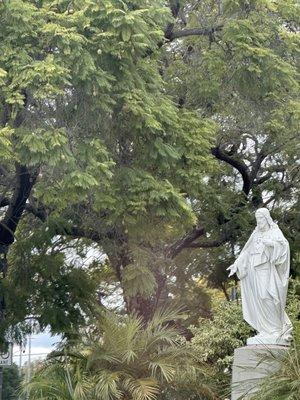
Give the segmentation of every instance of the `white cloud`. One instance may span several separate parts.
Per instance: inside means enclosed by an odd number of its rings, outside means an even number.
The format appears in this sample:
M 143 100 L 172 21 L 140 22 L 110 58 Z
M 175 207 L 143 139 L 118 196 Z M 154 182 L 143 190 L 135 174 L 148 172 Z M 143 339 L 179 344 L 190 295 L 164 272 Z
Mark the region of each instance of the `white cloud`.
M 56 346 L 60 340 L 60 336 L 52 336 L 48 333 L 40 333 L 42 334 L 32 335 L 31 339 L 27 339 L 26 346 L 21 348 L 21 355 L 20 352 L 20 347 L 16 345 L 13 346 L 13 362 L 19 365 L 23 365 L 29 361 L 29 351 L 30 347 L 29 342 L 31 340 L 31 362 L 40 359 L 44 359 L 51 351 L 55 350 Z

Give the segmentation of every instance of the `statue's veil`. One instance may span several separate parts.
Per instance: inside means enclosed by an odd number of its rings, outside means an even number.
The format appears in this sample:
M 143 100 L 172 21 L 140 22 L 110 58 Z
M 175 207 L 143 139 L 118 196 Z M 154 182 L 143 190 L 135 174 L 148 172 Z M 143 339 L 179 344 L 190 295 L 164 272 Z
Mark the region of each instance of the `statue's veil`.
M 255 215 L 262 215 L 267 221 L 271 229 L 272 228 L 278 228 L 278 226 L 273 220 L 268 209 L 266 208 L 260 208 L 256 210 Z

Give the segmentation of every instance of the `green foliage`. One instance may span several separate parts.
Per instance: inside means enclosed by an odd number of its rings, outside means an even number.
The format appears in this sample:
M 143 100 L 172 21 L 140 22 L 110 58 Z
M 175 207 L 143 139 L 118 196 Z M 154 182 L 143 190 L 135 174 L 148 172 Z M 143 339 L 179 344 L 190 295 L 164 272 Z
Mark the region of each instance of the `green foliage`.
M 37 371 L 31 382 L 24 390 L 29 389 L 31 400 L 49 397 L 67 399 L 71 398 L 86 399 L 100 399 L 105 400 L 123 398 L 134 400 L 152 400 L 157 399 L 162 390 L 166 390 L 173 382 L 178 368 L 193 369 L 191 359 L 186 348 L 181 342 L 177 330 L 168 325 L 169 321 L 182 317 L 177 311 L 165 310 L 156 313 L 147 326 L 136 316 L 128 316 L 121 320 L 110 314 L 104 316 L 98 320 L 91 336 L 85 339 L 87 344 L 72 348 L 68 348 L 60 353 L 52 355 L 41 370 Z
M 169 93 L 182 109 L 196 110 L 204 118 L 215 121 L 218 125 L 213 146 L 222 153 L 219 165 L 207 170 L 207 177 L 198 179 L 199 184 L 192 184 L 193 176 L 189 175 L 187 191 L 200 225 L 204 227 L 212 242 L 227 238 L 227 244 L 219 248 L 197 250 L 198 272 L 208 278 L 211 284 L 220 287 L 228 280 L 223 270 L 232 262 L 234 250 L 242 247 L 254 226 L 253 210 L 262 205 L 272 206 L 273 214 L 292 244 L 292 270 L 295 275 L 298 269 L 297 228 L 292 231 L 288 227 L 297 225 L 298 217 L 294 223 L 298 201 L 299 181 L 298 155 L 299 151 L 298 137 L 299 125 L 298 113 L 299 105 L 299 50 L 299 5 L 297 1 L 257 1 L 230 0 L 221 2 L 205 1 L 186 1 L 184 10 L 176 23 L 176 30 L 194 28 L 204 29 L 217 28 L 211 35 L 187 36 L 180 39 L 172 49 L 165 52 L 164 56 L 168 63 L 164 73 Z M 241 171 L 249 174 L 249 183 Z M 184 179 L 184 174 L 180 173 L 180 179 Z M 197 248 L 197 239 L 194 243 Z
M 21 384 L 21 379 L 18 368 L 14 363 L 11 367 L 7 367 L 3 368 L 3 384 L 2 395 L 3 399 L 8 400 L 17 400 L 18 398 L 17 392 L 18 392 L 19 387 Z
M 156 287 L 156 282 L 154 277 L 152 273 L 148 268 L 141 265 L 131 265 L 133 266 L 128 266 L 124 272 L 123 281 L 124 289 L 129 297 L 134 297 L 138 295 L 141 295 L 146 298 L 153 294 Z
M 40 329 L 50 326 L 52 332 L 63 333 L 67 336 L 71 335 L 76 331 L 76 327 L 81 326 L 85 323 L 87 317 L 91 312 L 96 302 L 95 292 L 98 286 L 97 277 L 100 265 L 91 266 L 89 272 L 86 271 L 84 262 L 85 246 L 78 244 L 76 253 L 73 245 L 69 246 L 68 242 L 58 240 L 52 250 L 48 251 L 49 241 L 51 242 L 51 232 L 47 229 L 45 233 L 42 229 L 37 231 L 27 239 L 20 240 L 16 243 L 10 256 L 10 268 L 8 277 L 5 283 L 4 290 L 6 301 L 10 312 L 5 323 L 14 327 L 15 321 L 24 322 L 29 314 L 35 316 Z M 27 331 L 29 326 L 25 323 L 17 326 L 14 334 L 17 340 L 21 330 Z M 68 248 L 72 248 L 74 252 L 71 260 L 68 252 Z M 5 330 L 5 324 L 0 328 Z
M 295 342 L 299 342 L 300 334 L 300 322 L 299 318 L 300 314 L 300 283 L 299 278 L 294 279 L 290 279 L 289 283 L 289 287 L 287 301 L 287 312 L 292 322 L 294 328 L 294 332 Z
M 13 130 L 7 127 L 5 127 L 1 129 L 0 134 L 0 144 L 1 158 L 5 160 L 9 160 L 11 158 L 12 154 L 11 140 L 11 136 L 13 132 Z
M 19 145 L 19 156 L 21 162 L 31 166 L 47 163 L 52 167 L 56 166 L 58 164 L 65 162 L 69 159 L 70 155 L 68 151 L 67 144 L 68 140 L 64 131 L 63 130 L 37 131 L 34 132 L 17 132 L 17 140 L 19 140 L 18 147 Z
M 227 302 L 218 300 L 214 305 L 211 319 L 206 319 L 200 318 L 198 327 L 191 327 L 194 336 L 189 345 L 193 353 L 200 361 L 204 363 L 212 379 L 216 386 L 216 393 L 222 396 L 230 392 L 231 375 L 230 371 L 233 358 L 233 353 L 235 348 L 242 347 L 246 344 L 246 339 L 254 334 L 250 326 L 243 320 L 241 304 L 235 301 Z M 291 279 L 290 283 L 288 297 L 287 312 L 294 326 L 294 344 L 289 355 L 284 363 L 280 372 L 266 382 L 264 390 L 258 395 L 257 399 L 284 399 L 283 394 L 288 395 L 293 395 L 298 393 L 299 383 L 299 337 L 300 330 L 299 319 L 300 311 L 299 282 Z M 296 400 L 297 396 L 291 398 Z
M 118 238 L 128 237 L 130 258 L 137 245 L 136 232 L 148 224 L 153 240 L 159 236 L 151 227 L 159 223 L 162 230 L 179 222 L 182 230 L 196 222 L 195 214 L 187 198 L 191 178 L 197 186 L 205 168 L 213 168 L 210 148 L 217 125 L 192 110 L 179 113 L 177 106 L 167 91 L 161 71 L 160 49 L 166 25 L 172 21 L 170 9 L 164 1 L 121 1 L 110 0 L 65 2 L 12 0 L 0 3 L 0 115 L 1 119 L 0 138 L 1 167 L 8 175 L 0 179 L 1 193 L 10 199 L 15 189 L 15 163 L 26 165 L 36 180 L 21 223 L 16 233 L 17 244 L 9 256 L 10 269 L 7 280 L 1 290 L 5 295 L 9 309 L 6 324 L 17 324 L 23 321 L 28 312 L 36 314 L 42 327 L 49 323 L 54 331 L 65 331 L 84 321 L 83 314 L 92 309 L 100 282 L 87 268 L 78 268 L 67 260 L 62 248 L 66 247 L 77 254 L 78 248 L 86 245 L 85 241 L 72 240 L 72 236 L 96 239 L 99 251 L 110 255 L 115 284 L 118 276 L 123 276 L 125 292 L 142 293 L 147 297 L 152 296 L 157 286 L 151 268 L 132 257 L 128 270 L 119 275 L 117 268 L 120 244 Z M 58 234 L 63 245 L 55 247 Z M 18 302 L 12 301 L 17 294 Z
M 39 398 L 41 390 L 55 398 L 119 398 L 123 392 L 130 398 L 151 400 L 157 397 L 195 399 L 214 398 L 214 391 L 202 384 L 214 378 L 219 394 L 229 377 L 223 370 L 229 366 L 233 349 L 243 344 L 250 331 L 243 322 L 239 306 L 235 303 L 217 305 L 210 320 L 211 304 L 208 292 L 197 284 L 203 275 L 213 287 L 226 289 L 225 269 L 254 226 L 253 209 L 263 204 L 269 205 L 291 243 L 293 274 L 299 271 L 298 133 L 299 129 L 298 67 L 299 45 L 299 7 L 294 0 L 242 0 L 210 1 L 117 0 L 31 1 L 12 0 L 0 2 L 0 178 L 1 200 L 13 199 L 19 177 L 15 173 L 15 164 L 25 164 L 36 179 L 9 255 L 9 273 L 0 289 L 7 303 L 6 321 L 0 327 L 2 340 L 8 326 L 17 326 L 17 333 L 28 328 L 23 322 L 28 314 L 34 314 L 42 329 L 49 324 L 53 332 L 62 332 L 69 337 L 91 320 L 96 301 L 111 308 L 110 298 L 120 303 L 123 313 L 130 313 L 131 303 L 146 320 L 160 304 L 179 300 L 186 305 L 188 317 L 181 327 L 200 321 L 192 330 L 195 336 L 191 344 L 181 347 L 175 330 L 156 317 L 147 326 L 137 317 L 108 317 L 103 320 L 91 345 L 75 347 L 78 356 L 60 355 L 35 376 L 31 386 L 32 396 Z M 204 231 L 185 247 L 189 251 L 174 259 L 168 259 L 166 250 L 187 231 L 194 233 Z M 183 37 L 168 44 L 164 37 L 165 31 L 183 32 L 195 27 L 203 34 Z M 93 241 L 98 259 L 90 263 L 84 259 Z M 198 368 L 186 361 L 187 346 L 198 358 Z M 212 148 L 225 154 L 218 165 L 211 153 Z M 172 18 L 169 5 L 178 13 L 178 20 Z M 290 311 L 296 313 L 295 303 L 290 302 Z M 177 315 L 168 315 L 173 325 Z M 102 263 L 100 254 L 108 257 Z M 238 172 L 237 164 L 246 173 Z M 204 362 L 206 377 L 201 371 Z M 195 253 L 190 249 L 199 246 Z
M 230 371 L 233 358 L 233 353 L 235 348 L 244 346 L 247 338 L 251 335 L 252 329 L 243 321 L 241 304 L 234 302 L 228 302 L 222 299 L 218 299 L 212 308 L 212 318 L 201 318 L 196 326 L 190 328 L 193 334 L 193 338 L 188 343 L 188 347 L 194 355 L 205 372 L 208 383 L 215 396 L 226 396 L 230 391 L 231 376 Z M 189 394 L 191 400 L 199 397 L 193 397 L 193 392 L 199 381 L 199 376 L 193 380 L 189 380 L 189 391 L 187 385 L 186 390 Z
M 2 104 L 11 104 L 13 109 L 5 129 L 14 124 L 14 120 L 29 102 L 31 107 L 25 122 L 14 131 L 3 131 L 3 154 L 8 152 L 17 161 L 41 169 L 41 178 L 35 188 L 37 197 L 47 205 L 61 211 L 73 203 L 84 201 L 88 195 L 95 197 L 95 204 L 109 205 L 109 211 L 116 211 L 116 216 L 154 209 L 158 216 L 167 216 L 168 212 L 165 205 L 170 201 L 169 209 L 179 209 L 173 216 L 188 212 L 186 202 L 182 199 L 180 188 L 174 187 L 166 175 L 157 177 L 159 169 L 169 169 L 180 158 L 172 135 L 179 123 L 175 106 L 163 92 L 163 82 L 159 74 L 156 58 L 145 58 L 145 52 L 150 51 L 156 52 L 157 43 L 161 40 L 164 27 L 171 17 L 168 9 L 160 0 L 149 6 L 147 2 L 128 5 L 124 2 L 107 1 L 95 2 L 73 2 L 71 9 L 65 2 L 54 5 L 48 1 L 38 3 L 14 1 L 1 3 L 2 24 L 0 65 L 5 85 L 1 93 Z M 133 148 L 127 152 L 128 168 L 120 170 L 118 148 L 129 146 Z M 123 203 L 121 181 L 128 185 L 128 201 Z M 153 171 L 153 163 L 162 165 Z M 116 204 L 124 204 L 124 208 L 116 209 Z M 88 119 L 84 114 L 86 106 L 89 112 Z M 144 188 L 139 184 L 145 180 Z M 207 157 L 208 149 L 202 156 Z M 115 121 L 111 123 L 112 114 Z M 141 195 L 140 201 L 135 198 Z
M 299 347 L 299 337 L 298 342 L 294 344 L 288 354 L 283 360 L 279 371 L 270 378 L 266 379 L 262 386 L 261 390 L 252 399 L 259 400 L 280 400 L 287 399 L 296 400 L 299 398 L 300 382 L 300 371 L 299 364 L 300 360 Z
M 218 303 L 213 310 L 213 315 L 212 319 L 207 319 L 201 318 L 199 321 L 199 326 L 192 328 L 194 336 L 191 342 L 191 346 L 201 360 L 215 366 L 218 370 L 222 371 L 231 364 L 234 348 L 245 346 L 245 341 L 251 334 L 251 328 L 243 320 L 241 306 L 241 304 L 236 302 L 218 301 Z

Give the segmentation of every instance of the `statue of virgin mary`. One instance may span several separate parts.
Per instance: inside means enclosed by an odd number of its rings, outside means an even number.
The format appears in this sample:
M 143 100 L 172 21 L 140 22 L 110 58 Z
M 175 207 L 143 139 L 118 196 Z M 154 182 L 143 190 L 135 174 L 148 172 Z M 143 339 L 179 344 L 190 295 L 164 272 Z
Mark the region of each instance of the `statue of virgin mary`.
M 292 338 L 292 325 L 285 311 L 290 265 L 290 259 L 289 244 L 279 227 L 272 219 L 267 208 L 261 208 L 256 211 L 256 215 L 257 226 L 251 235 L 234 264 L 229 267 L 230 272 L 229 276 L 236 274 L 240 280 L 243 314 L 245 321 L 255 329 L 259 334 L 247 340 L 247 345 L 267 344 L 288 345 Z

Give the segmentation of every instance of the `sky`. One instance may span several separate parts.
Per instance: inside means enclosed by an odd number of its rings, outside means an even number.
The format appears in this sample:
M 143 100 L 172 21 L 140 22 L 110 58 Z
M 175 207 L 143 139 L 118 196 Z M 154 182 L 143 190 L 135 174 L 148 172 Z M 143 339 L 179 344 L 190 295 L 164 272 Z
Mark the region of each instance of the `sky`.
M 45 333 L 35 334 L 31 336 L 31 361 L 40 359 L 44 359 L 47 355 L 49 353 L 54 350 L 56 345 L 60 340 L 60 336 L 51 336 L 49 332 L 43 332 Z M 20 358 L 20 349 L 18 345 L 14 345 L 13 350 L 13 362 L 19 366 L 24 364 L 28 362 L 29 354 L 29 339 L 28 337 L 26 347 L 22 349 Z

